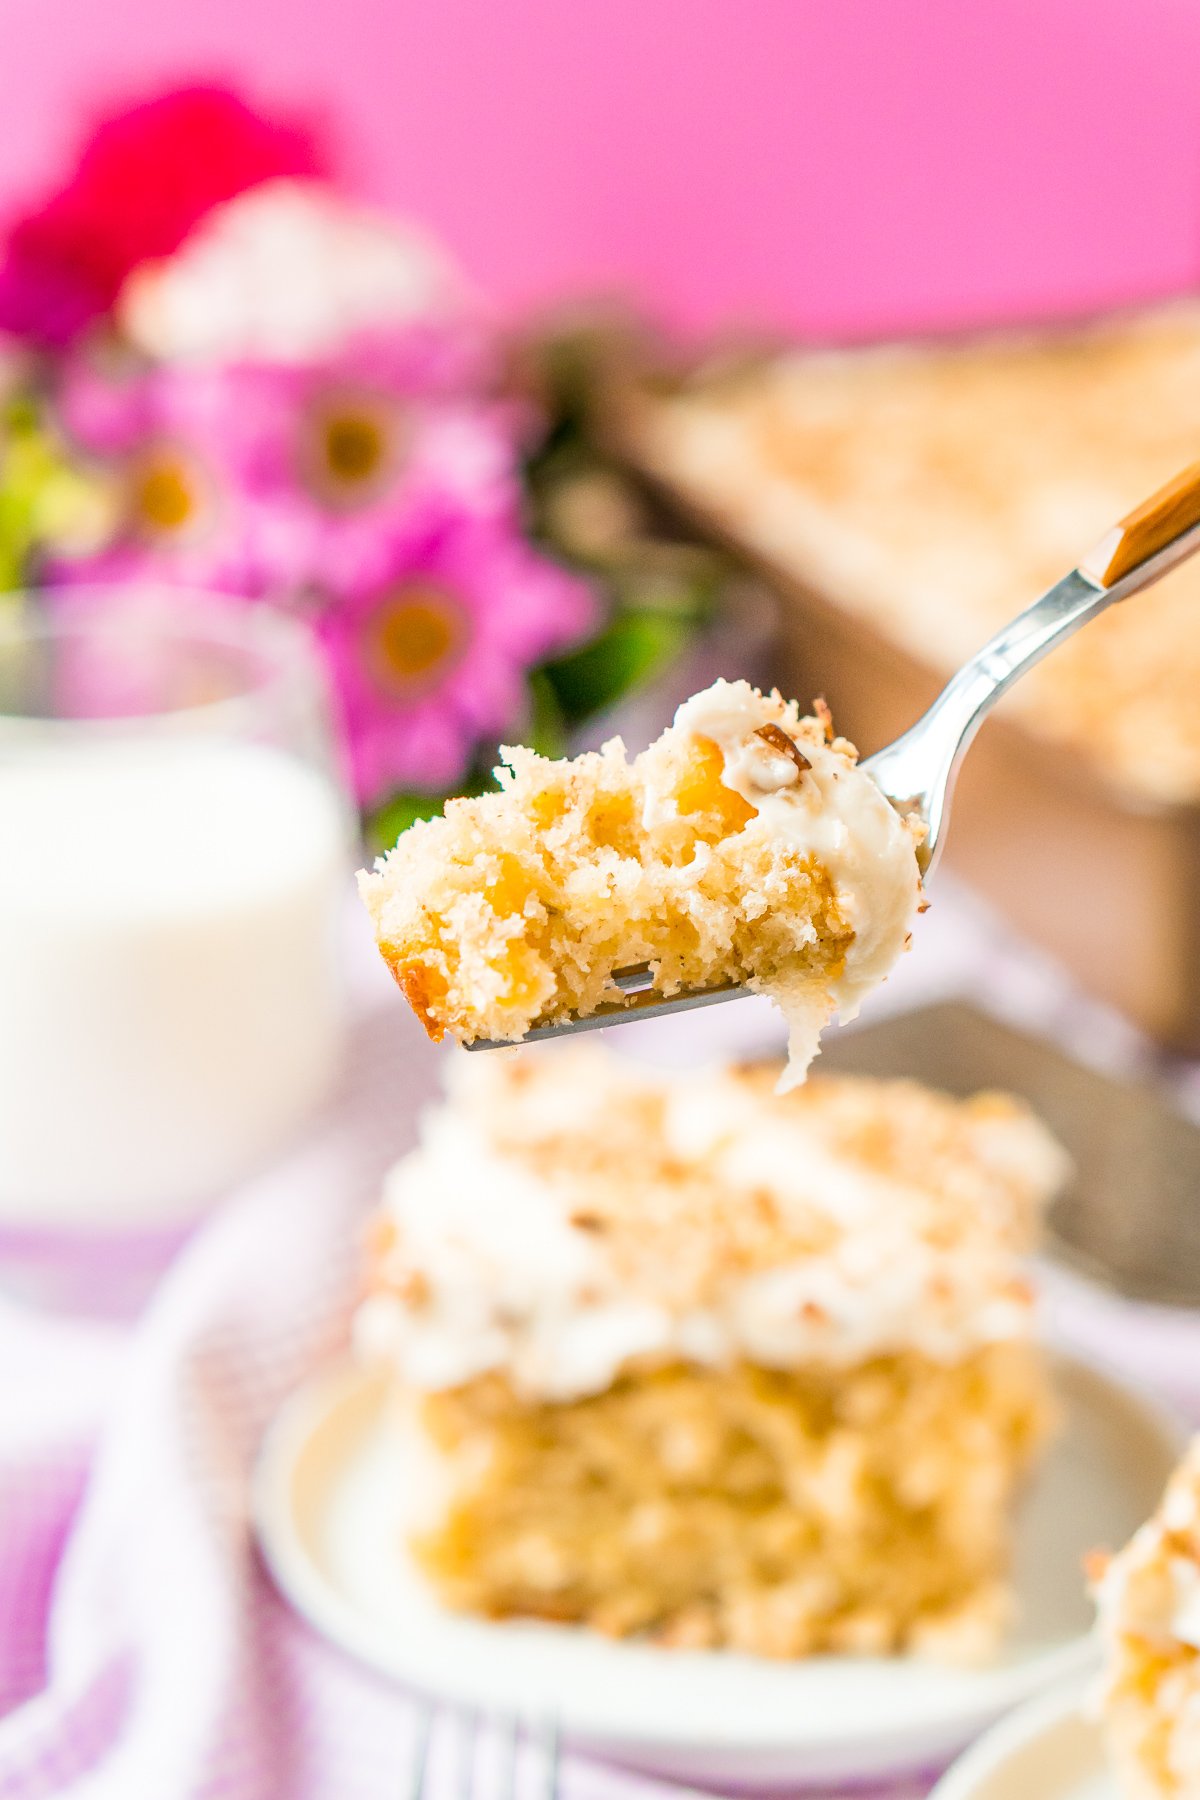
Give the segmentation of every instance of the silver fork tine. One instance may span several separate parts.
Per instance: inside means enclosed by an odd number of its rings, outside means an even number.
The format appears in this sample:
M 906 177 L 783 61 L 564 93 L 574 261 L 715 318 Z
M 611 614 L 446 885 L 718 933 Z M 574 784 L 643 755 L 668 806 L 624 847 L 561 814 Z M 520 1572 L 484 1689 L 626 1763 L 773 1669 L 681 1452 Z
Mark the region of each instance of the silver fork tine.
M 457 1800 L 471 1800 L 475 1792 L 479 1723 L 479 1714 L 473 1710 L 467 1713 L 443 1712 L 437 1716 L 431 1703 L 419 1704 L 407 1778 L 401 1791 L 402 1800 L 427 1800 L 433 1760 L 431 1753 L 436 1715 L 439 1739 L 446 1735 L 454 1741 L 453 1787 Z M 560 1768 L 559 1737 L 556 1719 L 547 1716 L 530 1736 L 538 1755 L 534 1800 L 557 1800 Z M 519 1719 L 515 1713 L 500 1720 L 500 1743 L 495 1786 L 495 1800 L 516 1800 L 521 1730 Z
M 464 1716 L 456 1713 L 451 1715 L 457 1726 L 456 1764 L 454 1787 L 459 1800 L 471 1800 L 474 1781 L 478 1726 L 478 1713 L 473 1710 Z
M 429 1760 L 429 1751 L 433 1717 L 433 1707 L 428 1703 L 419 1701 L 407 1781 L 401 1791 L 402 1800 L 422 1800 Z
M 557 1721 L 553 1716 L 546 1716 L 535 1734 L 539 1750 L 539 1800 L 557 1800 L 559 1785 L 560 1761 L 560 1739 Z
M 519 1721 L 515 1713 L 500 1721 L 500 1747 L 496 1787 L 496 1800 L 516 1800 L 516 1779 L 520 1734 Z
M 647 1019 L 710 1005 L 743 996 L 750 991 L 742 985 L 726 984 L 712 989 L 687 990 L 667 998 L 637 989 L 625 989 L 631 996 L 626 1002 L 615 1002 L 585 1016 L 572 1016 L 548 1025 L 532 1027 L 520 1042 L 526 1043 L 598 1029 L 615 1024 Z M 511 1047 L 502 1040 L 477 1040 L 463 1046 L 469 1052 Z M 620 970 L 613 975 L 617 985 L 625 987 L 624 978 L 637 972 Z

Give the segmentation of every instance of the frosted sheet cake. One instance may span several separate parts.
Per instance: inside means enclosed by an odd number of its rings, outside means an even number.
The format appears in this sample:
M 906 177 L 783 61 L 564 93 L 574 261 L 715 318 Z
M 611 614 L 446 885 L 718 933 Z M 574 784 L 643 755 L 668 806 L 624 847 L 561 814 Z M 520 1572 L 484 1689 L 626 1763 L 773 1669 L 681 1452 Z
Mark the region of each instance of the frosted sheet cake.
M 849 1018 L 905 948 L 920 900 L 919 825 L 899 818 L 825 715 L 809 718 L 776 693 L 765 696 L 744 682 L 718 682 L 682 705 L 670 729 L 632 760 L 619 739 L 571 761 L 549 761 L 526 749 L 506 749 L 498 793 L 447 802 L 443 817 L 414 825 L 360 885 L 383 954 L 410 1003 L 433 1038 L 518 1040 L 534 1025 L 622 1001 L 613 970 L 649 963 L 657 994 L 740 982 L 771 995 L 789 1020 L 791 1076 L 801 1078 L 832 1011 Z
M 1118 519 L 1196 458 L 1200 394 L 1200 305 L 1190 303 L 1074 329 L 824 353 L 798 350 L 698 376 L 671 396 L 635 396 L 624 434 L 637 460 L 746 547 L 948 677 L 994 631 L 1067 571 Z M 1200 795 L 1200 565 L 1192 560 L 1132 603 L 1105 613 L 1017 685 L 1001 706 L 1036 735 L 1073 748 L 1134 801 L 1194 802 Z
M 426 1120 L 420 1147 L 393 1171 L 373 1229 L 368 1288 L 355 1328 L 361 1357 L 390 1370 L 410 1478 L 396 1498 L 397 1521 L 421 1569 L 448 1607 L 494 1617 L 529 1615 L 687 1647 L 729 1646 L 769 1656 L 908 1650 L 971 1658 L 993 1648 L 1008 1616 L 1006 1569 L 1014 1494 L 1046 1437 L 1052 1413 L 1024 1267 L 1043 1205 L 1065 1173 L 1063 1152 L 1020 1103 L 994 1094 L 959 1102 L 909 1083 L 822 1078 L 779 1095 L 774 1067 L 668 1078 L 592 1051 L 554 1049 L 460 1063 L 452 1099 Z
M 1100 1704 L 1109 1754 L 1125 1794 L 1132 1800 L 1193 1800 L 1200 1792 L 1200 1442 L 1197 1438 L 1173 1477 L 1159 1508 L 1119 1555 L 1095 1571 L 1106 1660 Z

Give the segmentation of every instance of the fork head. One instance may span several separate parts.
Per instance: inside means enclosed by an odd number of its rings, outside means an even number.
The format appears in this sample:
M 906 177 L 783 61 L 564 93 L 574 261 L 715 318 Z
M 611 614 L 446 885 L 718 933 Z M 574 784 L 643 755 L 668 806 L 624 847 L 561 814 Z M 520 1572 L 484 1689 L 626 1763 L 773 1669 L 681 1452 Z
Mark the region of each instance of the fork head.
M 614 1024 L 649 1019 L 715 1004 L 747 995 L 751 990 L 741 984 L 727 983 L 708 989 L 683 990 L 667 998 L 654 989 L 654 971 L 648 962 L 612 971 L 612 980 L 626 998 L 602 1005 L 588 1015 L 574 1015 L 529 1029 L 521 1041 L 526 1044 L 598 1029 Z M 478 1039 L 463 1046 L 471 1052 L 509 1047 L 506 1041 Z
M 517 1713 L 493 1720 L 494 1730 L 482 1731 L 479 1711 L 438 1710 L 431 1702 L 418 1704 L 406 1777 L 399 1791 L 400 1800 L 428 1800 L 435 1791 L 446 1792 L 446 1783 L 434 1779 L 434 1746 L 453 1760 L 449 1787 L 456 1800 L 469 1800 L 482 1791 L 496 1800 L 516 1800 L 523 1750 L 527 1748 L 535 1758 L 536 1776 L 533 1785 L 522 1784 L 522 1793 L 532 1800 L 558 1800 L 560 1767 L 559 1734 L 556 1720 L 549 1714 L 524 1727 Z M 484 1761 L 490 1770 L 489 1779 L 482 1779 Z M 494 1747 L 494 1756 L 483 1756 L 480 1751 Z
M 892 743 L 864 759 L 859 766 L 863 772 L 869 774 L 898 813 L 905 818 L 915 818 L 925 825 L 925 835 L 915 851 L 923 880 L 927 880 L 940 853 L 949 803 L 953 766 L 931 757 L 929 734 L 921 730 L 924 720 L 919 722 Z

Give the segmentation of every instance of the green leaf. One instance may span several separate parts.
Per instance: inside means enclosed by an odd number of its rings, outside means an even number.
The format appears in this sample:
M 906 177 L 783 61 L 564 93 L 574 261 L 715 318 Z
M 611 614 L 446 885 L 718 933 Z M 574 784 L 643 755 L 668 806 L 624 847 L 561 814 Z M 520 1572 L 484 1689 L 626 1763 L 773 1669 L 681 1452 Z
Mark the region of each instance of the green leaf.
M 600 636 L 567 657 L 545 665 L 542 672 L 567 720 L 577 722 L 605 710 L 632 689 L 651 681 L 669 665 L 691 636 L 688 619 L 658 611 L 630 612 L 620 613 Z
M 365 832 L 368 846 L 374 853 L 390 849 L 401 834 L 416 822 L 438 816 L 442 812 L 445 797 L 427 794 L 398 793 L 369 815 L 365 822 Z
M 528 677 L 531 709 L 525 741 L 528 746 L 544 757 L 556 758 L 565 754 L 567 747 L 566 726 L 562 706 L 554 685 L 545 670 L 535 668 Z

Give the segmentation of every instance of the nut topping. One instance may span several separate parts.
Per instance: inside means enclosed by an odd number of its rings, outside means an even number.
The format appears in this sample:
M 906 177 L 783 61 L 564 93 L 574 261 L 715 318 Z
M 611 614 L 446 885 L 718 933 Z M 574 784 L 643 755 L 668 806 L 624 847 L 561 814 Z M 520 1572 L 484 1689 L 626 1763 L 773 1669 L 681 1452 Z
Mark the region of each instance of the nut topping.
M 789 757 L 801 775 L 812 768 L 811 763 L 793 739 L 776 723 L 768 723 L 756 729 L 754 735 L 779 752 Z
M 427 1304 L 431 1296 L 430 1282 L 421 1270 L 409 1268 L 396 1275 L 391 1282 L 391 1289 L 402 1302 L 414 1308 L 420 1308 Z

